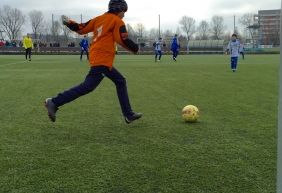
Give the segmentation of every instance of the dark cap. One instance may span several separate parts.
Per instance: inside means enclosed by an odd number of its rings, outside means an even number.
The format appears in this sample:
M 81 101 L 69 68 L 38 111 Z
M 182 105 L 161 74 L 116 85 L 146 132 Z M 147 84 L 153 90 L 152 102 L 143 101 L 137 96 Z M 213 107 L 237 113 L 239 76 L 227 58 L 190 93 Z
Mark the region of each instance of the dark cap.
M 128 8 L 127 4 L 125 0 L 110 0 L 110 1 L 108 6 L 109 12 L 113 13 L 126 12 Z

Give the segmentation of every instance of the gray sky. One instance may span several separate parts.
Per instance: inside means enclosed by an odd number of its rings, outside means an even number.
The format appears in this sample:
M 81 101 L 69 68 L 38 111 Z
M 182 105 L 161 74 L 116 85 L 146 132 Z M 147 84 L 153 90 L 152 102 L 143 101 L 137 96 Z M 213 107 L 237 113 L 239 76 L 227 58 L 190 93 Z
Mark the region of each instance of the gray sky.
M 186 15 L 195 19 L 198 24 L 202 20 L 209 21 L 212 16 L 217 14 L 224 17 L 226 26 L 230 28 L 233 26 L 233 17 L 235 14 L 238 19 L 243 13 L 256 13 L 260 10 L 271 9 L 280 9 L 281 4 L 281 0 L 200 0 L 174 0 L 170 1 L 166 0 L 143 0 L 139 1 L 133 0 L 127 0 L 129 9 L 125 16 L 124 21 L 134 26 L 138 23 L 143 23 L 147 29 L 154 28 L 158 28 L 158 15 L 161 14 L 161 25 L 163 30 L 170 29 L 175 31 L 178 25 L 178 21 L 182 16 Z M 32 10 L 39 10 L 43 12 L 47 20 L 51 20 L 51 14 L 53 13 L 57 16 L 65 14 L 73 18 L 78 18 L 81 13 L 85 21 L 99 14 L 101 14 L 107 11 L 108 0 L 82 0 L 84 1 L 76 0 L 50 0 L 46 1 L 34 0 L 0 0 L 0 6 L 9 5 L 14 8 L 18 8 L 26 14 Z

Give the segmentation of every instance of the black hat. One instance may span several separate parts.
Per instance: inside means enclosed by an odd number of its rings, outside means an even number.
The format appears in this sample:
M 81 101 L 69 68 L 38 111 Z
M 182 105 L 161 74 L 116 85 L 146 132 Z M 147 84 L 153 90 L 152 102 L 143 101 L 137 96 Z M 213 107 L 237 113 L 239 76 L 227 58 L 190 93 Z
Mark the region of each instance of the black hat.
M 127 4 L 125 0 L 110 0 L 110 1 L 108 6 L 109 12 L 116 13 L 122 12 L 126 12 L 128 8 Z

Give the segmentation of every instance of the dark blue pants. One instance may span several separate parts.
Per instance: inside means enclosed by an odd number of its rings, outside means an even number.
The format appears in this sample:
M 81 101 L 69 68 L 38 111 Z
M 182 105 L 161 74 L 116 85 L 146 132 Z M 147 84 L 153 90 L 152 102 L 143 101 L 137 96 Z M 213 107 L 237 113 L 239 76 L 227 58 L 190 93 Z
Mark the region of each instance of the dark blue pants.
M 81 59 L 82 61 L 82 57 L 85 50 L 87 56 L 87 60 L 89 60 L 89 53 L 87 49 L 81 49 L 80 61 Z
M 244 59 L 244 52 L 240 52 L 241 56 L 242 54 L 242 59 Z
M 91 68 L 88 74 L 83 82 L 77 86 L 74 87 L 57 95 L 56 97 L 52 98 L 52 100 L 57 107 L 61 106 L 74 100 L 81 96 L 87 94 L 92 91 L 98 86 L 105 76 L 107 77 L 115 83 L 120 104 L 122 111 L 124 116 L 130 116 L 133 114 L 129 100 L 125 78 L 114 68 L 111 69 L 111 71 L 108 67 L 102 66 L 97 66 L 95 67 L 91 67 Z
M 231 57 L 231 67 L 232 71 L 233 69 L 237 69 L 238 57 Z
M 155 60 L 157 60 L 157 56 L 159 55 L 158 61 L 159 60 L 160 60 L 162 56 L 162 51 L 160 50 L 155 50 Z
M 177 58 L 177 57 L 179 53 L 180 52 L 176 49 L 175 51 L 174 49 L 172 50 L 173 54 L 173 58 Z

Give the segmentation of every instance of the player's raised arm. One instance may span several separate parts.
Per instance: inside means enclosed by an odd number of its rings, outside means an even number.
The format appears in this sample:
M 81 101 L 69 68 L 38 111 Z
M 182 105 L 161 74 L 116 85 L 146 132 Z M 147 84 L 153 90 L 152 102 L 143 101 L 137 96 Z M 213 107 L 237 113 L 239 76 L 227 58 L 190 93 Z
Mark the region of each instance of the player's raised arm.
M 88 22 L 79 24 L 72 20 L 67 17 L 68 16 L 63 15 L 61 16 L 63 25 L 65 25 L 71 30 L 77 33 L 82 35 L 85 34 L 89 33 L 93 31 L 94 20 L 89 20 Z

